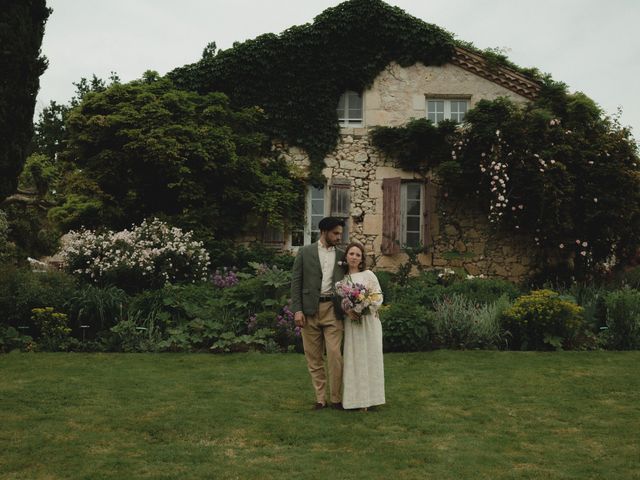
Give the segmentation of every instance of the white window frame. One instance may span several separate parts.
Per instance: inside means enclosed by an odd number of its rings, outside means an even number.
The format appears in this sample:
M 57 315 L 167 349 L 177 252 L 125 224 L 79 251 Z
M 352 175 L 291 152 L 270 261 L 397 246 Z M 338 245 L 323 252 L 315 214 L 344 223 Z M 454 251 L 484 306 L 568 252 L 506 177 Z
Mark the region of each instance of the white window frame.
M 365 94 L 349 90 L 343 93 L 340 98 L 340 101 L 336 109 L 338 118 L 338 122 L 341 127 L 364 127 L 364 95 Z M 357 117 L 351 117 L 351 111 L 349 107 L 350 99 L 353 95 L 360 97 L 361 101 L 360 115 Z M 344 100 L 344 107 L 340 110 L 340 102 Z
M 418 233 L 418 245 L 420 245 L 424 243 L 423 235 L 424 225 L 424 220 L 423 215 L 425 198 L 424 197 L 424 185 L 420 182 L 407 182 L 401 184 L 400 191 L 400 210 L 401 214 L 400 231 L 400 240 L 402 246 L 407 246 L 407 233 Z M 413 188 L 417 188 L 419 193 L 419 205 L 418 214 L 410 216 L 419 218 L 419 231 L 414 230 L 408 231 L 409 205 L 408 190 L 410 186 Z M 417 246 L 417 245 L 408 245 L 411 246 Z
M 455 96 L 443 95 L 431 95 L 426 97 L 425 106 L 425 117 L 430 120 L 436 125 L 443 120 L 453 120 L 458 123 L 463 121 L 470 108 L 470 96 L 466 95 Z M 435 119 L 430 118 L 430 102 L 442 102 L 443 110 L 435 110 Z M 465 112 L 452 112 L 452 103 L 463 103 L 467 106 Z M 438 118 L 439 113 L 443 118 Z M 456 118 L 452 118 L 455 114 Z M 462 113 L 462 118 L 459 117 Z
M 292 250 L 296 250 L 302 246 L 310 244 L 318 240 L 319 236 L 319 229 L 313 229 L 314 217 L 318 217 L 318 221 L 323 218 L 330 215 L 331 199 L 332 191 L 326 186 L 322 189 L 309 185 L 305 195 L 305 219 L 304 228 L 302 233 L 303 241 L 303 245 L 293 245 L 293 232 L 289 236 L 289 244 Z M 350 217 L 341 217 L 345 220 L 345 225 L 343 229 L 342 244 L 348 244 L 349 235 Z M 323 201 L 322 214 L 312 214 L 313 202 Z

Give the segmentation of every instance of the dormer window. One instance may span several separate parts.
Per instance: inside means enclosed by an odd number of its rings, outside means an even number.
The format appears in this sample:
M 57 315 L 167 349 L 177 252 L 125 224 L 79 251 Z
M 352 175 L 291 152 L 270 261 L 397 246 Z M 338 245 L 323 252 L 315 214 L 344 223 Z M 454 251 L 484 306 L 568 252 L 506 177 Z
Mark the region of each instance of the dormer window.
M 347 91 L 340 96 L 337 111 L 338 121 L 341 127 L 358 127 L 363 126 L 363 105 L 362 94 L 354 91 Z
M 446 120 L 451 120 L 458 123 L 463 122 L 469 107 L 469 98 L 458 97 L 443 98 L 439 96 L 437 97 L 427 97 L 426 104 L 426 117 L 435 124 L 437 124 L 441 121 Z

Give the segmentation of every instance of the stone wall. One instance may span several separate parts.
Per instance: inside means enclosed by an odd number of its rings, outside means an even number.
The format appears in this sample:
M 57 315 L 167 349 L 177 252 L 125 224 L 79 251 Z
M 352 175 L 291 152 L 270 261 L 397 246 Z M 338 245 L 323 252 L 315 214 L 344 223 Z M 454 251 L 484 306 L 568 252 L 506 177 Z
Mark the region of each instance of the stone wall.
M 396 168 L 393 162 L 382 157 L 381 153 L 370 144 L 368 132 L 372 126 L 400 126 L 413 118 L 424 118 L 426 114 L 426 98 L 430 95 L 460 95 L 470 99 L 470 108 L 481 99 L 494 99 L 500 96 L 506 96 L 517 102 L 526 102 L 525 98 L 503 87 L 451 64 L 438 67 L 428 66 L 419 63 L 405 69 L 393 63 L 380 74 L 369 90 L 363 92 L 364 110 L 364 125 L 359 128 L 343 128 L 339 143 L 335 150 L 326 157 L 323 173 L 330 187 L 332 178 L 346 178 L 351 180 L 351 214 L 350 237 L 363 243 L 379 269 L 394 269 L 406 260 L 406 254 L 381 255 L 383 199 L 382 179 L 400 177 L 404 180 L 426 180 L 416 174 Z M 436 195 L 434 210 L 430 215 L 433 243 L 427 253 L 420 256 L 421 262 L 426 266 L 463 268 L 468 274 L 501 277 L 516 281 L 523 280 L 533 269 L 534 250 L 532 242 L 522 238 L 507 237 L 492 232 L 485 214 L 468 205 L 459 204 L 450 200 L 441 192 Z M 307 155 L 299 149 L 276 144 L 275 148 L 296 168 L 308 169 L 309 163 Z
M 462 203 L 449 199 L 444 192 L 438 190 L 434 212 L 429 212 L 432 226 L 433 242 L 427 253 L 420 255 L 420 262 L 427 266 L 461 268 L 473 276 L 500 277 L 520 282 L 534 270 L 534 256 L 533 241 L 525 238 L 509 237 L 493 231 L 484 213 L 467 202 Z M 408 259 L 405 254 L 385 255 L 381 254 L 383 197 L 381 181 L 385 178 L 400 177 L 406 180 L 425 180 L 415 174 L 395 168 L 392 162 L 382 157 L 379 151 L 370 144 L 368 135 L 343 134 L 338 147 L 326 159 L 324 173 L 330 187 L 332 178 L 348 178 L 352 180 L 350 238 L 362 242 L 378 268 L 393 270 Z M 309 162 L 301 151 L 284 148 L 283 155 L 304 168 Z

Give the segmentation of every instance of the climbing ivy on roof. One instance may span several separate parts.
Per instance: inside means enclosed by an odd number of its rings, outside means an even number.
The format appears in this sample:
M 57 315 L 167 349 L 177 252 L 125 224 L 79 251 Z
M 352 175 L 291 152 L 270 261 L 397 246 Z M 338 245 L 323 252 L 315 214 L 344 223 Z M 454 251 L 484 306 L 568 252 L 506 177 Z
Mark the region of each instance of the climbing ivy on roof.
M 228 95 L 234 108 L 259 106 L 267 113 L 270 136 L 305 149 L 311 159 L 311 179 L 319 180 L 324 158 L 336 146 L 339 136 L 336 108 L 341 94 L 348 90 L 361 91 L 370 86 L 378 74 L 392 61 L 407 67 L 419 61 L 427 65 L 442 65 L 453 57 L 455 42 L 451 34 L 440 28 L 409 15 L 399 8 L 391 6 L 380 0 L 351 0 L 326 10 L 315 18 L 313 23 L 292 27 L 278 35 L 269 33 L 216 52 L 214 43 L 206 49 L 200 61 L 174 70 L 168 75 L 178 87 L 199 92 L 221 91 Z

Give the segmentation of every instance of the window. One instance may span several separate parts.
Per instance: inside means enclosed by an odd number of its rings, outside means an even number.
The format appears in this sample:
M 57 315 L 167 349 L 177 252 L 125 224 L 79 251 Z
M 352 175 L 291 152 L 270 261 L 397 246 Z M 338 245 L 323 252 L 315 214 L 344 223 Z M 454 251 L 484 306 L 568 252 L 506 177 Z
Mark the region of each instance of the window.
M 347 91 L 340 97 L 337 109 L 338 122 L 342 127 L 357 126 L 363 126 L 363 102 L 361 93 L 351 91 Z
M 325 205 L 325 195 L 326 189 L 313 186 L 309 186 L 307 192 L 306 198 L 305 219 L 305 225 L 291 231 L 291 247 L 297 247 L 312 243 L 318 240 L 320 232 L 318 225 L 320 220 L 326 216 Z
M 343 228 L 342 243 L 347 243 L 349 236 L 350 194 L 351 183 L 349 179 L 338 178 L 334 178 L 329 193 L 327 188 L 320 188 L 313 186 L 309 186 L 307 191 L 305 215 L 305 226 L 292 230 L 291 235 L 291 247 L 297 247 L 309 244 L 317 241 L 320 235 L 319 224 L 320 220 L 328 215 L 339 217 L 345 219 L 345 227 Z M 329 198 L 331 202 L 329 206 Z
M 275 227 L 267 225 L 263 232 L 263 242 L 268 245 L 275 246 L 282 246 L 285 240 L 284 237 L 284 233 L 283 229 L 279 227 Z
M 402 247 L 407 246 L 414 247 L 422 245 L 428 247 L 432 245 L 432 235 L 429 215 L 433 215 L 435 208 L 435 187 L 430 181 L 426 183 L 418 182 L 402 182 L 400 178 L 383 178 L 383 217 L 381 250 L 384 255 L 393 255 L 401 252 Z
M 413 247 L 421 245 L 422 219 L 422 199 L 423 185 L 420 183 L 406 183 L 401 185 L 401 244 Z
M 463 122 L 468 110 L 469 100 L 465 99 L 436 99 L 427 99 L 427 118 L 436 124 L 444 120 L 451 120 L 457 122 Z

